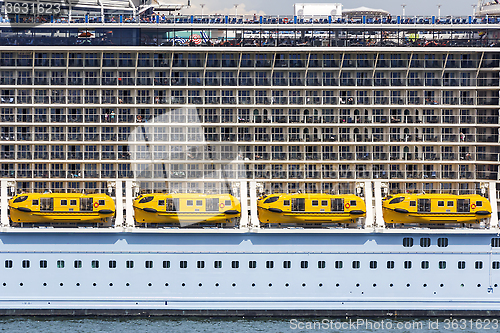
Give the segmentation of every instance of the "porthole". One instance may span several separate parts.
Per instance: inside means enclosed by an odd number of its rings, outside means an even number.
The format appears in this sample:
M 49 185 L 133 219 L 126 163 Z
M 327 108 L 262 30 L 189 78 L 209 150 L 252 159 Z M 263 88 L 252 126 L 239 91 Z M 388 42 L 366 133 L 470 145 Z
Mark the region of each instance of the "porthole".
M 199 287 L 202 287 L 202 283 L 199 283 Z
M 410 284 L 408 282 L 406 286 L 409 287 L 410 287 Z
M 359 287 L 361 285 L 358 283 L 357 282 L 356 287 Z
M 441 289 L 443 286 L 444 288 L 444 284 L 440 284 Z
M 109 286 L 112 287 L 113 285 L 113 283 L 109 283 Z
M 304 283 L 302 283 L 302 287 L 305 287 L 307 285 Z
M 289 287 L 289 283 L 287 283 L 286 282 L 285 287 Z
M 338 282 L 336 285 L 336 287 L 339 287 L 340 286 Z
M 269 283 L 269 287 L 272 287 L 272 283 Z
M 375 283 L 374 282 L 373 287 L 376 287 L 378 285 Z
M 47 286 L 47 283 L 43 283 L 43 286 Z
M 235 287 L 237 285 L 234 283 L 232 283 L 232 287 Z
M 126 283 L 127 288 L 129 286 L 131 285 L 128 283 Z
M 20 283 L 20 286 L 23 286 L 23 283 Z
M 477 284 L 477 287 L 481 287 L 481 284 Z
M 425 282 L 423 285 L 424 288 L 428 286 L 427 285 Z
M 393 286 L 392 282 L 389 286 L 392 287 L 393 287 Z
M 498 287 L 498 284 L 494 284 L 494 287 Z
M 215 283 L 215 286 L 218 287 L 219 285 L 219 283 Z
M 183 283 L 181 285 L 182 287 L 186 287 L 184 286 L 187 284 Z M 150 284 L 147 285 L 151 286 L 151 282 Z
M 60 283 L 61 288 L 63 285 L 63 283 Z
M 152 285 L 152 283 L 148 283 L 148 286 L 151 287 Z M 184 282 L 183 285 L 184 287 Z
M 319 287 L 322 287 L 324 285 L 321 283 L 319 283 Z
M 6 283 L 3 283 L 3 286 L 6 286 Z
M 76 286 L 80 286 L 80 283 L 76 283 Z
M 170 285 L 167 283 L 165 283 L 165 286 L 168 287 Z
M 94 288 L 97 284 L 95 283 L 93 283 Z
M 464 287 L 464 286 L 463 282 L 460 286 L 463 287 Z
M 255 287 L 256 284 L 254 283 L 252 283 L 252 287 Z

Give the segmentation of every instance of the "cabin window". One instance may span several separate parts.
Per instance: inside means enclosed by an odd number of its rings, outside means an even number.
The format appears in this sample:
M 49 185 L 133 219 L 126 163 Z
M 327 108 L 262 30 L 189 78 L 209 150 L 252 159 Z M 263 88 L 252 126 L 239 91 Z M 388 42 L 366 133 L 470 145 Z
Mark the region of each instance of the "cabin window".
M 483 262 L 481 261 L 476 261 L 475 264 L 475 269 L 482 269 L 483 267 Z
M 444 207 L 444 201 L 438 201 L 438 207 Z
M 419 213 L 424 212 L 431 212 L 431 200 L 429 199 L 418 199 L 418 211 Z
M 142 204 L 144 203 L 147 203 L 153 200 L 154 197 L 152 196 L 146 196 L 148 197 L 144 197 L 138 202 Z
M 256 261 L 249 261 L 249 268 L 253 269 L 257 267 L 257 265 Z
M 218 269 L 222 268 L 222 261 L 214 261 L 214 268 Z
M 57 260 L 57 268 L 64 268 L 65 266 L 65 261 L 63 260 Z
M 219 203 L 218 198 L 210 198 L 206 199 L 206 211 L 219 211 Z
M 61 200 L 60 202 L 61 206 L 66 206 L 67 204 L 67 200 Z
M 40 268 L 47 268 L 47 260 L 40 260 Z
M 420 246 L 423 247 L 429 247 L 431 245 L 431 241 L 430 238 L 421 238 L 420 241 Z
M 491 241 L 491 247 L 500 247 L 500 238 L 492 238 Z
M 377 261 L 370 261 L 370 268 L 372 269 L 376 269 L 378 265 Z
M 447 247 L 448 245 L 448 238 L 438 238 L 437 243 L 438 247 Z
M 105 200 L 99 200 L 98 203 L 99 205 L 103 205 L 104 207 L 105 203 Z
M 93 209 L 93 198 L 81 198 L 80 201 L 80 211 L 92 211 Z
M 357 203 L 357 201 L 355 200 L 351 200 L 350 202 L 350 206 L 355 207 Z
M 274 197 L 270 197 L 265 200 L 264 203 L 269 204 L 267 203 L 272 203 L 278 201 L 279 197 L 280 196 L 272 196 Z
M 158 206 L 165 206 L 165 200 L 158 200 Z
M 30 268 L 30 261 L 28 260 L 23 260 L 22 263 L 22 268 Z
M 394 269 L 394 265 L 395 265 L 394 261 L 387 261 L 387 269 Z
M 319 205 L 319 201 L 317 200 L 312 200 L 312 206 L 316 206 L 315 207 Z
M 457 202 L 457 212 L 462 213 L 466 213 L 470 212 L 470 200 L 468 199 L 458 199 Z
M 328 200 L 322 200 L 321 203 L 322 206 L 328 206 Z
M 331 211 L 334 212 L 343 212 L 344 210 L 344 200 L 341 198 L 334 198 L 336 199 L 331 199 Z
M 301 261 L 301 268 L 303 269 L 307 269 L 308 267 L 308 261 Z
M 239 261 L 232 261 L 231 263 L 231 267 L 235 269 L 239 268 Z
M 284 200 L 283 203 L 284 206 L 290 206 L 290 200 Z
M 37 206 L 39 204 L 39 200 L 32 200 L 32 204 L 33 206 Z
M 326 262 L 324 261 L 318 261 L 318 267 L 319 269 L 323 269 L 326 268 Z
M 410 205 L 409 203 L 410 207 L 416 207 L 416 201 L 410 201 Z
M 398 197 L 393 199 L 388 203 L 391 204 L 397 204 L 403 202 L 405 199 L 405 197 Z
M 127 261 L 126 262 L 126 268 L 130 269 L 134 268 L 134 261 L 130 260 L 129 260 Z
M 338 269 L 342 269 L 343 267 L 343 261 L 335 261 L 335 268 Z
M 24 195 L 26 196 L 22 196 L 15 198 L 17 199 L 14 199 L 13 203 L 17 203 L 25 201 L 28 197 L 29 196 Z
M 80 260 L 75 260 L 74 263 L 74 268 L 82 268 L 82 261 Z
M 421 268 L 424 269 L 429 269 L 429 261 L 422 261 L 421 264 Z
M 476 207 L 482 207 L 482 201 L 476 201 Z
M 187 200 L 186 205 L 189 206 L 193 206 L 193 200 Z
M 291 261 L 283 261 L 283 268 L 286 269 L 290 269 L 291 267 Z
M 271 269 L 274 267 L 274 261 L 266 261 L 266 268 Z
M 303 198 L 293 198 L 292 201 L 292 211 L 305 211 L 305 199 Z
M 352 268 L 355 269 L 359 269 L 360 267 L 360 261 L 353 261 L 352 264 Z
M 70 200 L 70 205 L 74 206 L 77 205 L 77 200 Z
M 91 265 L 92 268 L 99 268 L 99 261 L 97 260 L 92 260 Z
M 5 268 L 12 268 L 13 266 L 13 261 L 11 260 L 5 260 Z
M 458 264 L 458 269 L 465 269 L 466 265 L 466 262 L 464 261 L 459 261 Z
M 230 207 L 232 206 L 231 200 L 225 200 L 225 206 Z
M 166 211 L 174 212 L 177 211 L 176 207 L 179 207 L 179 199 L 166 199 Z
M 407 269 L 411 269 L 412 267 L 412 262 L 410 261 L 404 261 L 404 268 Z
M 412 247 L 413 245 L 413 238 L 409 237 L 405 237 L 404 239 L 403 237 L 403 246 L 406 247 Z
M 170 268 L 170 261 L 163 261 L 163 268 L 165 269 Z
M 500 269 L 500 262 L 498 261 L 493 261 L 492 264 L 492 269 Z
M 188 265 L 187 261 L 180 261 L 180 268 L 184 269 L 188 267 Z
M 453 207 L 454 205 L 454 201 L 447 201 L 447 207 Z
M 116 261 L 114 260 L 110 260 L 108 264 L 110 269 L 112 269 L 116 268 Z
M 41 202 L 40 209 L 42 211 L 53 211 L 53 198 L 41 198 Z
M 439 261 L 438 265 L 439 269 L 446 269 L 446 261 Z
M 145 261 L 145 268 L 149 269 L 153 268 L 153 261 Z
M 197 268 L 201 269 L 205 268 L 205 261 L 197 261 Z
M 196 206 L 202 206 L 203 205 L 203 201 L 201 200 L 196 200 Z

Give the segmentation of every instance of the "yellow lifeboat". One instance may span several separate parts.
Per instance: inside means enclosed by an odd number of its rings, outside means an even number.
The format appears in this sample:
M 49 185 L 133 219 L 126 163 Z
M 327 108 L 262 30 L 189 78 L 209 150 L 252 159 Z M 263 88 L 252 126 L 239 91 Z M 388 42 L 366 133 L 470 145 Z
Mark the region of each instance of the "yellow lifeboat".
M 310 223 L 354 223 L 358 217 L 364 217 L 366 214 L 366 209 L 365 202 L 359 197 L 351 194 L 343 195 L 315 194 L 273 194 L 259 199 L 257 204 L 260 223 L 293 223 L 297 224 Z
M 161 223 L 159 224 L 182 223 L 192 224 L 199 223 L 222 223 L 227 222 L 233 218 L 240 217 L 241 213 L 241 206 L 239 200 L 229 194 L 223 194 L 209 195 L 197 193 L 183 194 L 174 194 L 154 193 L 150 194 L 141 195 L 135 199 L 133 204 L 135 215 L 135 219 L 137 223 Z
M 104 194 L 59 193 L 28 193 L 26 194 L 18 194 L 9 200 L 10 218 L 13 223 L 104 223 L 106 218 L 114 216 L 115 212 L 115 203 L 108 195 Z
M 490 202 L 485 198 L 478 195 L 427 194 L 399 194 L 385 198 L 382 204 L 385 223 L 476 223 L 491 216 L 491 209 Z

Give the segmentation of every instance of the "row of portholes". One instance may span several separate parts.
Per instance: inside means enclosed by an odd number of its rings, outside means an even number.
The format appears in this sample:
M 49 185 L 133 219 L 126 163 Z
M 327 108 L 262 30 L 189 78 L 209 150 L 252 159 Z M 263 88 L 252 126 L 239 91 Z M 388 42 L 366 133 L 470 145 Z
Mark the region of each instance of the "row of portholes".
M 289 283 L 285 283 L 284 287 L 290 287 Z M 184 287 L 187 285 L 183 282 L 180 286 Z M 197 286 L 201 287 L 204 285 L 200 282 Z M 219 283 L 215 283 L 215 287 L 219 287 L 220 285 Z M 236 283 L 232 283 L 231 285 L 232 287 L 236 287 Z M 267 286 L 271 287 L 274 285 L 270 282 Z M 306 283 L 302 283 L 301 287 L 306 287 Z M 319 283 L 318 285 L 319 287 L 323 287 L 323 283 Z M 373 283 L 372 287 L 377 287 L 377 283 Z M 409 282 L 405 286 L 409 288 L 411 286 Z M 395 285 L 392 283 L 388 286 L 392 288 Z M 76 282 L 76 286 L 78 287 L 82 284 Z M 255 287 L 257 285 L 254 283 L 252 283 L 251 287 Z M 339 287 L 341 285 L 338 283 L 336 283 L 335 287 Z M 109 283 L 110 288 L 111 287 L 115 285 L 112 283 Z M 151 283 L 148 283 L 149 288 L 150 287 L 154 285 Z M 24 283 L 21 282 L 19 285 L 24 287 Z M 360 283 L 358 283 L 354 286 L 359 287 L 360 287 Z M 428 286 L 425 282 L 423 285 L 424 288 Z M 4 282 L 2 285 L 5 287 L 8 285 Z M 95 287 L 97 286 L 97 283 L 95 283 L 91 284 Z M 444 284 L 442 284 L 438 285 L 442 288 L 444 287 Z M 165 286 L 168 287 L 170 283 L 165 283 Z M 125 286 L 130 286 L 130 283 L 126 283 Z M 498 287 L 498 284 L 494 284 L 493 288 L 494 287 Z M 46 285 L 47 287 L 47 283 L 43 283 L 44 288 Z M 481 288 L 481 284 L 477 284 L 478 289 L 480 286 Z M 61 287 L 65 284 L 61 283 L 59 284 Z M 463 287 L 466 285 L 462 284 L 459 286 Z

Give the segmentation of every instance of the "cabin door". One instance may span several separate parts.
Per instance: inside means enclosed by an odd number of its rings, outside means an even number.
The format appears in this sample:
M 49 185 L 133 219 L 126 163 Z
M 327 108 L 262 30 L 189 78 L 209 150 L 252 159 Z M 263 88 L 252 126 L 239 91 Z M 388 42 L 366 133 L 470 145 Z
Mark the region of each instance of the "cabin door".
M 293 198 L 292 201 L 292 211 L 305 211 L 305 198 Z
M 470 211 L 470 199 L 458 199 L 457 202 L 457 212 L 462 213 L 469 213 Z
M 81 198 L 80 201 L 80 211 L 93 211 L 93 198 Z
M 344 210 L 344 199 L 342 198 L 334 198 L 336 199 L 331 199 L 331 211 L 334 212 L 343 212 Z
M 418 212 L 421 213 L 427 213 L 431 212 L 431 200 L 429 199 L 418 199 Z
M 41 198 L 40 210 L 43 211 L 53 211 L 53 198 Z

